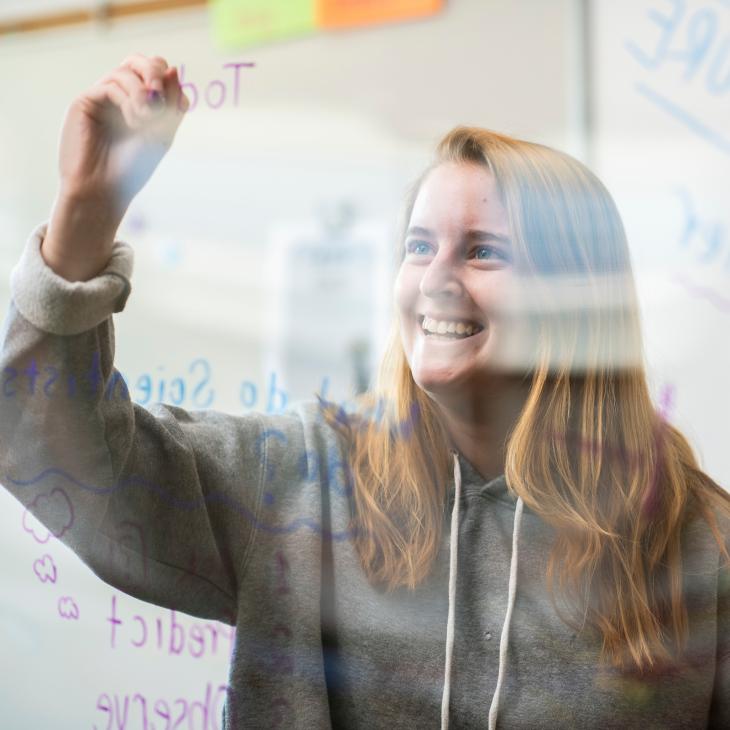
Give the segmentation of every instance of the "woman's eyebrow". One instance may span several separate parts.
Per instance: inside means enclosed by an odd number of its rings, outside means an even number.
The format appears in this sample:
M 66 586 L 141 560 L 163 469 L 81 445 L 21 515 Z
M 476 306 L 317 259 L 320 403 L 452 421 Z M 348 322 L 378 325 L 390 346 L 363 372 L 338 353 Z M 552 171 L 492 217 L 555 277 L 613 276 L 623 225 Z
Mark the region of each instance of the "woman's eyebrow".
M 511 241 L 509 237 L 491 232 L 473 229 L 466 232 L 464 238 L 469 241 L 495 241 L 501 243 L 507 247 L 511 246 Z M 407 235 L 417 235 L 429 237 L 433 237 L 434 233 L 430 229 L 418 226 L 412 226 L 407 230 Z
M 424 236 L 428 237 L 433 236 L 433 232 L 429 229 L 423 227 L 417 226 L 412 226 L 408 228 L 406 235 L 417 235 Z
M 469 230 L 465 235 L 465 239 L 471 241 L 495 241 L 501 243 L 507 247 L 511 247 L 511 241 L 509 237 L 491 232 L 479 230 Z

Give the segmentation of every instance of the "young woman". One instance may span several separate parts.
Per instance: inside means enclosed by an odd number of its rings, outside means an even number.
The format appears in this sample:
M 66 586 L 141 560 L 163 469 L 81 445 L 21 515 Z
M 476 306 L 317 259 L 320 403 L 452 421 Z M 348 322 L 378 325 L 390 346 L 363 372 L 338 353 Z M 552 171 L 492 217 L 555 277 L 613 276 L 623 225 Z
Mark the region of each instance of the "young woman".
M 610 195 L 592 173 L 566 154 L 480 129 L 460 127 L 447 134 L 407 202 L 395 289 L 397 310 L 377 384 L 348 411 L 319 399 L 278 416 L 237 416 L 158 405 L 148 410 L 131 403 L 114 368 L 113 313 L 122 311 L 130 291 L 133 249 L 113 238 L 124 212 L 168 148 L 187 105 L 176 75 L 161 58 L 132 57 L 72 103 L 61 137 L 60 190 L 49 224 L 34 231 L 12 276 L 12 296 L 2 343 L 3 394 L 0 441 L 2 482 L 105 581 L 143 600 L 237 626 L 225 711 L 225 728 L 730 728 L 730 496 L 701 471 L 686 439 L 664 419 L 650 399 L 645 379 L 637 303 L 623 227 Z M 137 544 L 119 538 L 124 525 L 136 527 Z M 41 389 L 35 379 L 49 368 L 57 375 Z

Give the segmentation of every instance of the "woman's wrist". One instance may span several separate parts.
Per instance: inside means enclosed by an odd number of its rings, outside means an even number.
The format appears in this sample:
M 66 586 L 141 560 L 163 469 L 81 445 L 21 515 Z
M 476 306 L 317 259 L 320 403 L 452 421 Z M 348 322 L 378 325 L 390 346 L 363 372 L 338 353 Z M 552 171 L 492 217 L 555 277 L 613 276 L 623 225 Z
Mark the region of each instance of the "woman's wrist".
M 87 281 L 100 273 L 106 266 L 111 256 L 115 237 L 124 212 L 114 202 L 104 197 L 93 197 L 60 191 L 55 201 L 46 235 L 41 246 L 41 254 L 46 263 L 54 272 L 70 281 Z

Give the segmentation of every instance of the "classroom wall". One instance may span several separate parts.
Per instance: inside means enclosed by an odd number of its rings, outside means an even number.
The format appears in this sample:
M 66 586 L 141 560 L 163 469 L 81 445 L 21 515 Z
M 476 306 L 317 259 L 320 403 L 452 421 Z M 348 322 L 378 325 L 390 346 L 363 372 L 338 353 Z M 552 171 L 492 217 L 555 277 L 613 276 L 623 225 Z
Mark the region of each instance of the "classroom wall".
M 232 53 L 216 49 L 204 11 L 179 12 L 102 27 L 86 27 L 0 40 L 0 302 L 8 302 L 8 278 L 31 228 L 47 218 L 56 188 L 56 144 L 65 107 L 72 97 L 133 52 L 161 55 L 184 68 L 184 81 L 194 83 L 201 94 L 216 80 L 226 87 L 226 99 L 215 110 L 203 101 L 186 117 L 172 151 L 130 210 L 119 235 L 136 247 L 133 290 L 124 312 L 115 317 L 117 362 L 136 402 L 146 406 L 159 399 L 189 408 L 274 412 L 321 389 L 330 397 L 349 398 L 369 381 L 380 350 L 391 310 L 392 252 L 399 206 L 408 185 L 425 165 L 438 138 L 457 123 L 486 126 L 585 156 L 579 3 L 568 0 L 453 0 L 434 18 L 273 42 Z M 0 639 L 6 675 L 0 694 L 4 726 L 22 729 L 105 727 L 107 697 L 119 728 L 143 729 L 143 706 L 185 713 L 190 730 L 218 727 L 232 637 L 229 629 L 138 602 L 102 583 L 52 536 L 25 520 L 23 506 L 0 492 L 0 548 L 3 582 L 0 592 Z M 255 62 L 255 68 L 241 70 L 238 100 L 232 71 L 224 63 Z M 316 348 L 297 335 L 312 321 L 321 340 Z M 132 528 L 119 541 L 132 547 L 139 538 Z

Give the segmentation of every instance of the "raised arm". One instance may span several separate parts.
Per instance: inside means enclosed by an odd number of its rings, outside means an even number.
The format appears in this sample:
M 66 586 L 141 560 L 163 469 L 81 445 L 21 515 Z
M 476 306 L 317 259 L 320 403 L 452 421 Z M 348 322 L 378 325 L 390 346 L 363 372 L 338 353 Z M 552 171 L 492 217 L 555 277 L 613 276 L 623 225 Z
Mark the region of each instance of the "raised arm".
M 142 599 L 204 617 L 234 622 L 238 586 L 254 535 L 262 472 L 258 450 L 262 426 L 258 416 L 236 417 L 211 411 L 193 412 L 161 405 L 148 410 L 132 403 L 114 363 L 113 313 L 122 310 L 129 294 L 133 260 L 131 247 L 114 239 L 116 228 L 131 199 L 147 180 L 170 145 L 186 105 L 176 74 L 162 60 L 134 57 L 73 102 L 65 120 L 61 142 L 59 192 L 48 231 L 43 225 L 32 234 L 11 277 L 12 297 L 0 338 L 0 482 L 25 505 L 24 526 L 31 530 L 34 514 L 51 534 L 64 541 L 104 580 Z

